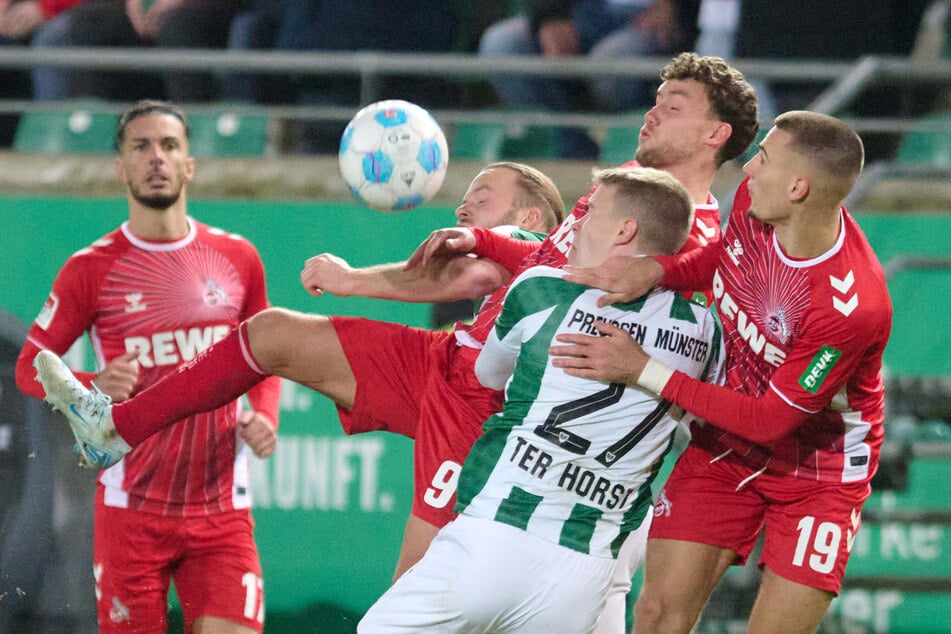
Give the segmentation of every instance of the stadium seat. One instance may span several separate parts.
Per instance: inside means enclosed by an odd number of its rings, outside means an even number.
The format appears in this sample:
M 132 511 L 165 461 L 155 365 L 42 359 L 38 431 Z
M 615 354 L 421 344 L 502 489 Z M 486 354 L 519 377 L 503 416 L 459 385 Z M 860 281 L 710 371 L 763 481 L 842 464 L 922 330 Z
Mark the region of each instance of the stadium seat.
M 509 126 L 499 123 L 462 123 L 457 126 L 450 154 L 455 157 L 487 162 L 502 160 L 554 160 L 557 156 L 557 134 L 555 129 L 548 126 Z
M 451 141 L 450 155 L 454 158 L 473 160 L 486 163 L 498 160 L 505 135 L 504 126 L 500 124 L 488 123 L 461 123 L 455 127 L 455 133 Z
M 501 156 L 502 160 L 530 160 L 534 159 L 553 160 L 557 158 L 557 131 L 549 126 L 529 126 L 508 130 L 502 145 Z
M 599 162 L 607 166 L 617 166 L 633 159 L 637 146 L 639 127 L 625 127 L 608 128 L 602 141 L 600 147 Z
M 41 153 L 110 153 L 114 151 L 114 139 L 119 115 L 82 109 L 66 112 L 23 112 L 18 123 L 12 149 L 20 152 Z
M 896 154 L 896 162 L 903 164 L 925 164 L 942 168 L 951 168 L 951 131 L 934 132 L 926 131 L 915 131 L 904 134 Z M 951 127 L 951 111 L 942 111 L 926 115 L 922 120 L 945 124 Z
M 762 142 L 769 130 L 769 127 L 759 129 L 754 139 L 748 148 L 739 156 L 735 160 L 742 165 L 749 161 L 754 156 L 759 152 L 759 143 Z
M 640 109 L 626 113 L 626 117 L 630 119 L 630 123 L 607 128 L 600 142 L 599 162 L 606 166 L 617 166 L 633 159 L 637 146 L 639 131 L 643 124 L 646 110 Z
M 268 118 L 262 115 L 239 115 L 229 112 L 196 112 L 188 115 L 190 134 L 190 152 L 192 156 L 245 157 L 263 156 L 266 150 L 268 141 Z

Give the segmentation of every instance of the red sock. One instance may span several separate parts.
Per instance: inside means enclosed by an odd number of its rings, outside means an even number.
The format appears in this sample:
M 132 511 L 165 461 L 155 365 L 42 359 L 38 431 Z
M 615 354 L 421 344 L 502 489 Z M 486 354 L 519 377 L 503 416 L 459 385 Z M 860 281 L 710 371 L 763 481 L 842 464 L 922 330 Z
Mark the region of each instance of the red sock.
M 128 444 L 135 446 L 149 436 L 193 414 L 216 409 L 235 400 L 266 377 L 251 356 L 247 338 L 247 323 L 243 322 L 235 330 L 171 374 L 124 402 L 113 404 L 112 419 L 118 433 Z

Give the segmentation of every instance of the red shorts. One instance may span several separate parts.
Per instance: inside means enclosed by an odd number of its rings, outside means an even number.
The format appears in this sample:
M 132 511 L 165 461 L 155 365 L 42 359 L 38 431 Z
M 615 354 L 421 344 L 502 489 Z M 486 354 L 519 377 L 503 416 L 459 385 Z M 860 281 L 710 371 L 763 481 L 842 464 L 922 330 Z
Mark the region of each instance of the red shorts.
M 232 621 L 261 632 L 264 614 L 262 573 L 257 550 L 253 537 L 253 521 L 248 510 L 239 510 L 209 516 L 187 517 L 168 517 L 104 505 L 102 486 L 96 496 L 93 554 L 99 633 L 163 632 L 167 629 L 166 614 L 170 579 L 174 580 L 187 631 L 199 616 L 212 616 Z
M 861 523 L 860 510 L 870 491 L 869 483 L 829 483 L 767 473 L 749 479 L 755 472 L 729 456 L 715 462 L 713 455 L 691 443 L 679 458 L 657 501 L 649 537 L 694 542 L 730 549 L 737 555 L 736 564 L 744 564 L 765 525 L 765 539 L 759 565 L 767 567 L 780 576 L 803 585 L 835 593 L 839 591 L 854 537 Z
M 475 376 L 473 368 L 478 350 L 459 346 L 451 332 L 426 330 L 402 325 L 349 317 L 332 317 L 331 321 L 356 380 L 355 402 L 353 409 L 337 408 L 344 431 L 349 434 L 385 430 L 415 438 L 413 515 L 441 528 L 454 518 L 455 493 L 459 470 L 487 418 L 501 409 L 503 393 L 483 387 Z

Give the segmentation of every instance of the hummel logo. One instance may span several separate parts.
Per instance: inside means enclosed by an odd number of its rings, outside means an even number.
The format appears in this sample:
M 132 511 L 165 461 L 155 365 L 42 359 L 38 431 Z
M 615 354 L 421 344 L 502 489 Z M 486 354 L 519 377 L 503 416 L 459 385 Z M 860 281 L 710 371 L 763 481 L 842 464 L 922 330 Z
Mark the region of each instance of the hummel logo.
M 845 316 L 849 316 L 852 311 L 858 306 L 858 296 L 856 294 L 851 296 L 848 300 L 844 302 L 836 297 L 833 297 L 833 304 L 834 308 Z
M 852 311 L 858 306 L 858 294 L 854 293 L 844 301 L 836 296 L 832 298 L 834 308 L 845 316 L 849 316 Z M 833 276 L 829 275 L 830 283 L 834 290 L 843 295 L 847 293 L 854 285 L 854 273 L 850 270 L 844 278 L 840 279 Z
M 112 597 L 112 606 L 109 612 L 109 617 L 112 622 L 117 623 L 129 621 L 130 617 L 129 609 L 121 603 L 118 597 Z
M 712 239 L 716 236 L 717 230 L 715 227 L 709 227 L 700 219 L 696 219 L 695 224 L 699 229 L 701 234 L 700 239 L 701 244 L 705 246 L 708 242 L 708 240 Z
M 851 514 L 851 528 L 847 529 L 847 551 L 851 552 L 853 547 L 855 536 L 860 525 L 860 515 L 853 507 Z
M 146 310 L 146 305 L 142 303 L 143 293 L 139 292 L 126 294 L 125 298 L 129 305 L 125 309 L 125 313 L 131 313 L 140 312 Z
M 854 283 L 854 273 L 850 270 L 842 280 L 830 275 L 830 282 L 834 289 L 840 293 L 844 294 L 851 288 Z

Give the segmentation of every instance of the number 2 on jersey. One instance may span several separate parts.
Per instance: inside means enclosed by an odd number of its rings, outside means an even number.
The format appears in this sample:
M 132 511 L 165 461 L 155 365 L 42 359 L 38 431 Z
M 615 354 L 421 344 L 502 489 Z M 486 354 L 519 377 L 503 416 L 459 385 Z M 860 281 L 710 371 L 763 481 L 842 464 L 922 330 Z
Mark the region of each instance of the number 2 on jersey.
M 580 399 L 567 402 L 553 408 L 543 424 L 538 425 L 534 430 L 535 434 L 575 454 L 584 455 L 590 447 L 591 441 L 563 428 L 563 424 L 582 417 L 615 404 L 621 399 L 625 388 L 622 384 L 612 383 L 605 389 Z M 662 399 L 653 410 L 624 436 L 594 458 L 608 468 L 628 452 L 654 428 L 671 406 L 670 402 Z

